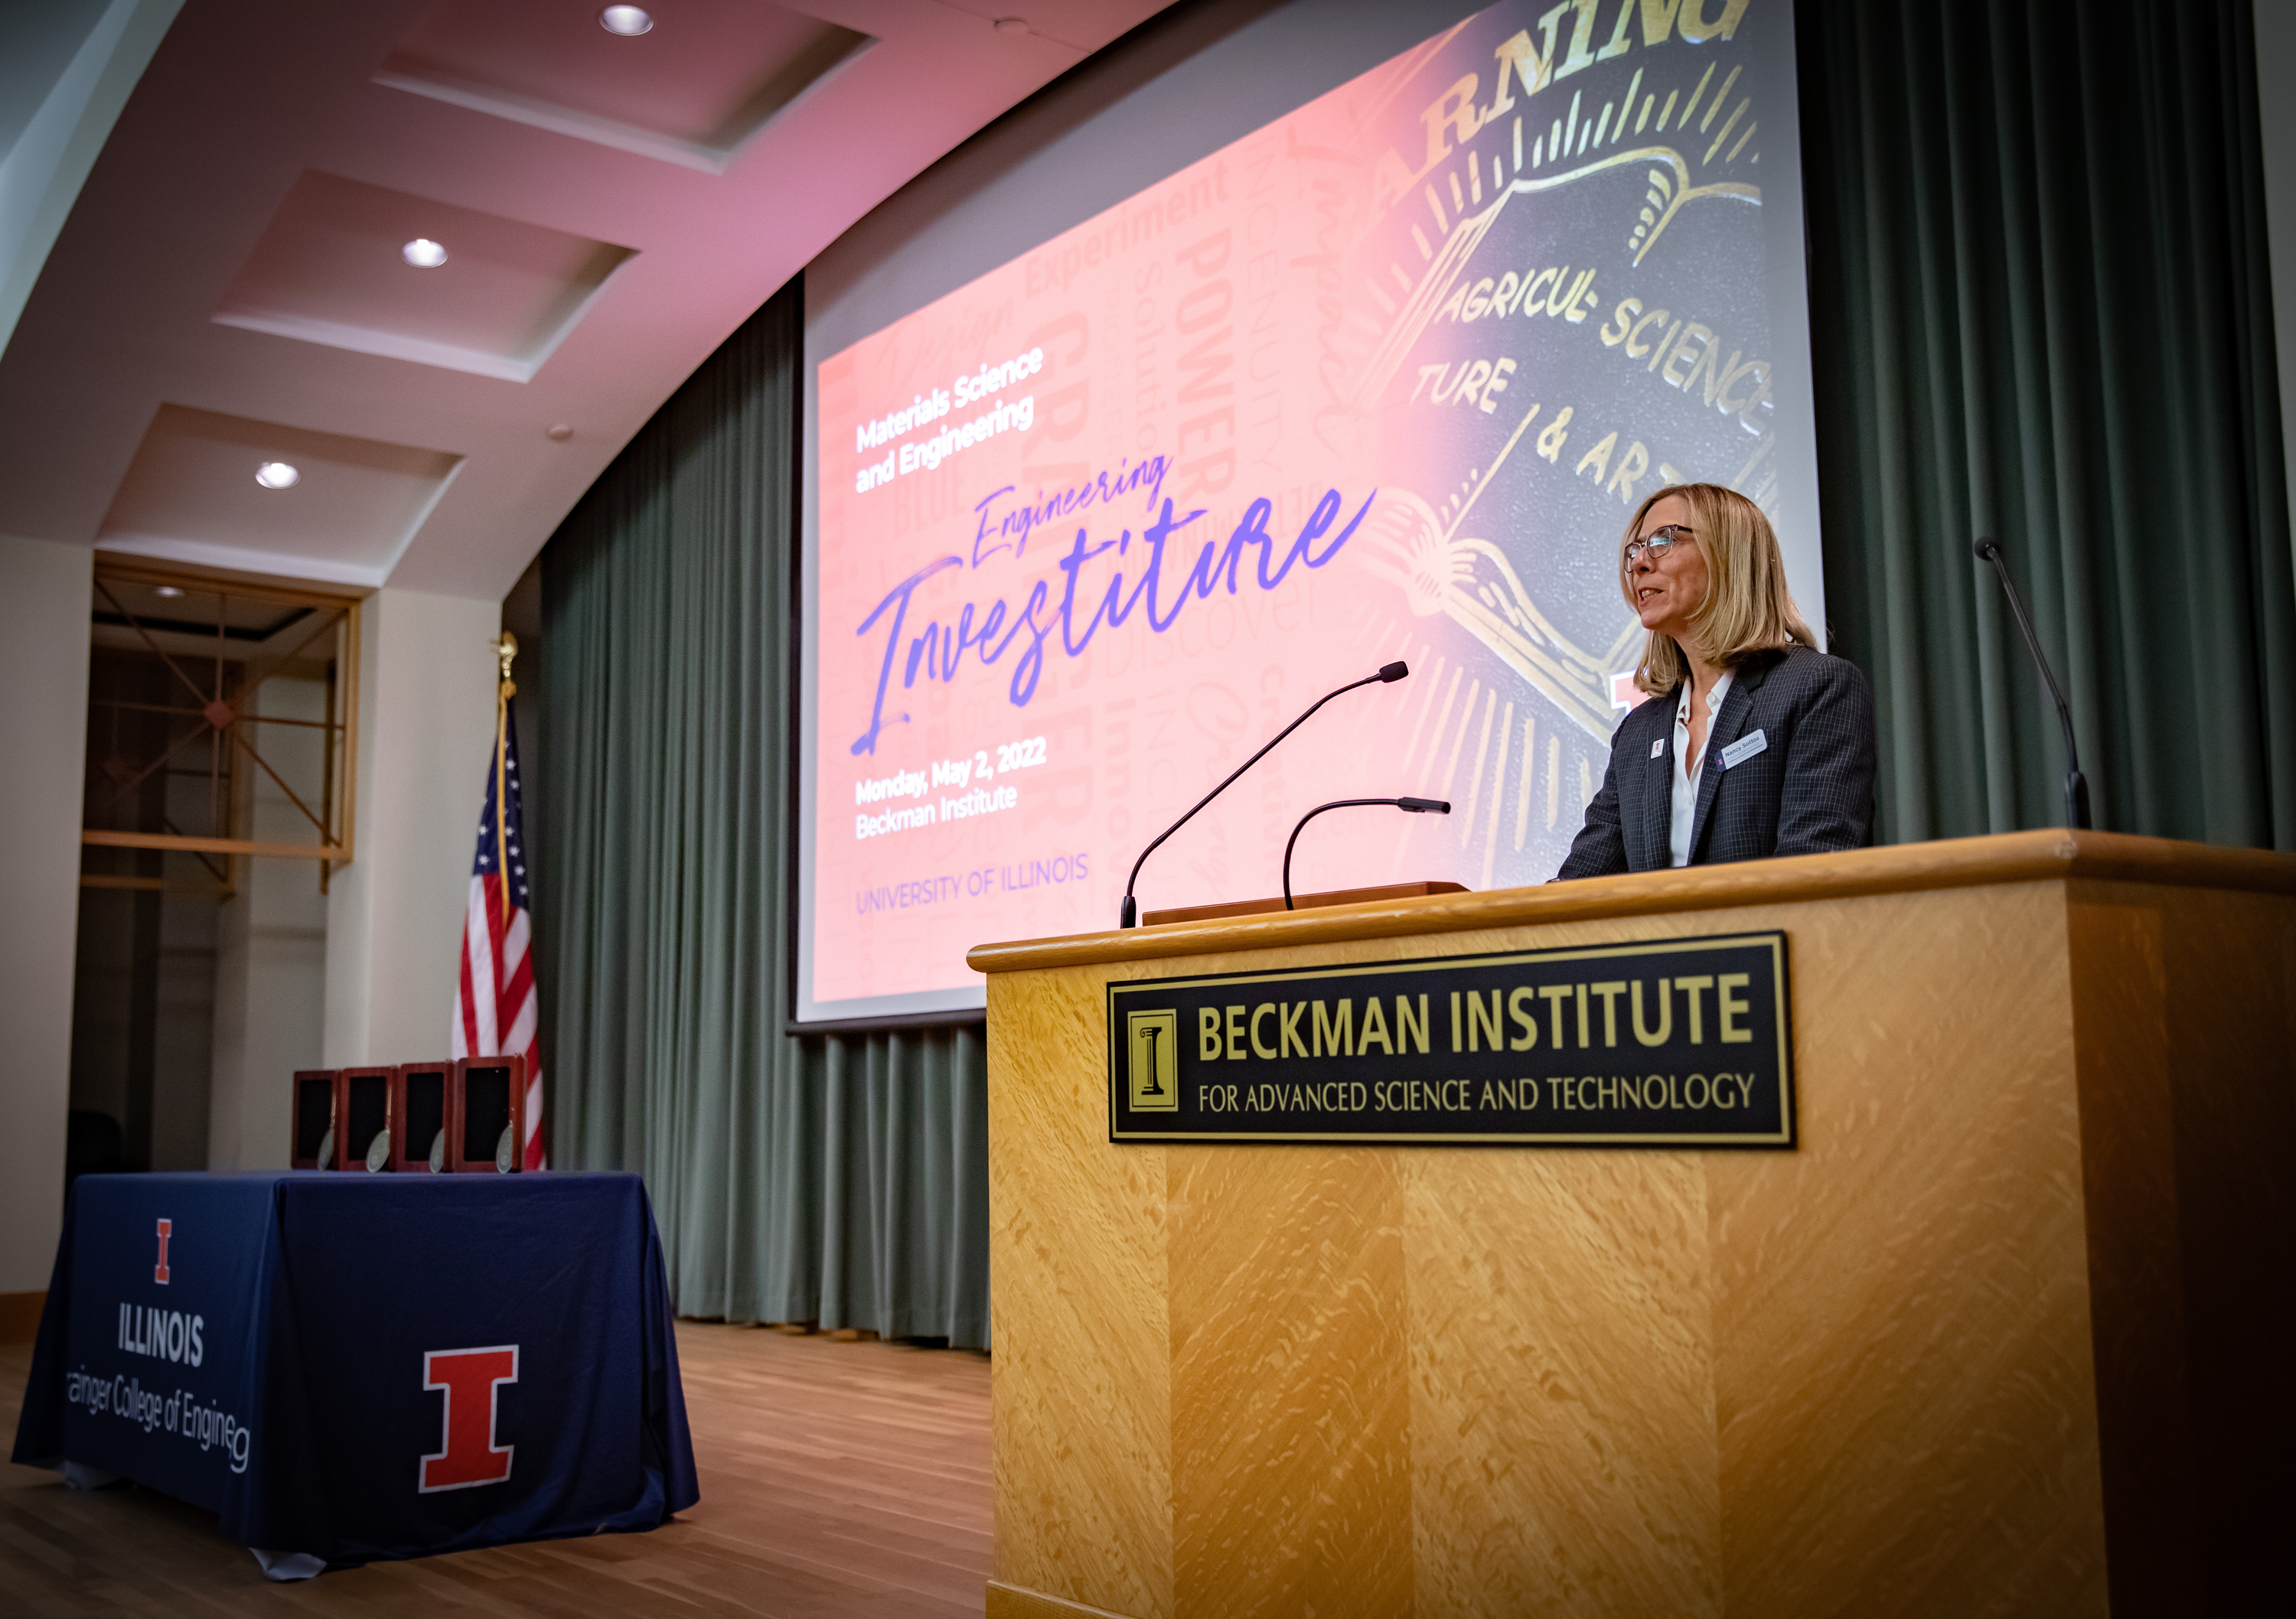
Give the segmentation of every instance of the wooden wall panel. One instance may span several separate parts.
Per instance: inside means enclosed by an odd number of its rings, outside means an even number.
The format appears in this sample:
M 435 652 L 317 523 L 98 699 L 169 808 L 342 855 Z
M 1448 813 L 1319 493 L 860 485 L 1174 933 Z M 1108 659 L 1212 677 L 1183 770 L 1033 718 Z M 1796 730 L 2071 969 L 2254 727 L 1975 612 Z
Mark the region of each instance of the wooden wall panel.
M 2069 905 L 2069 944 L 2078 969 L 2072 1004 L 2081 1060 L 2080 1093 L 2087 1251 L 2100 1435 L 2112 1437 L 2100 1460 L 2108 1531 L 2123 1547 L 2110 1570 L 2113 1607 L 2124 1613 L 2172 1613 L 2195 1572 L 2194 1476 L 2177 1203 L 2174 1088 L 2170 1066 L 2163 912 L 2141 894 L 2136 904 L 2118 905 L 2097 895 Z M 2143 1533 L 2149 1519 L 2163 1533 Z
M 1410 1308 L 1412 1510 L 1418 1615 L 1702 1615 L 1720 1614 L 1721 1524 L 1705 1177 L 1690 1155 L 1415 1149 L 1406 1151 Z
M 1172 1612 L 1169 1337 L 1164 1244 L 1165 1149 L 1113 1152 L 1108 1145 L 1097 975 L 1080 970 L 990 983 L 988 1023 L 995 1468 L 998 1526 L 995 1568 L 997 1580 L 1142 1619 L 1167 1619 Z
M 2093 1149 L 2090 1180 L 2120 1188 L 2092 1212 L 2092 1276 L 2098 1278 L 2098 1361 L 2114 1374 L 2101 1410 L 2109 1479 L 2129 1488 L 2113 1497 L 2115 1609 L 2124 1613 L 2251 1611 L 2267 1588 L 2279 1601 L 2285 1573 L 2272 1551 L 2296 1510 L 2296 1478 L 2285 1459 L 2296 1443 L 2296 1390 L 2285 1372 L 2296 1318 L 2281 1280 L 2296 1275 L 2296 1179 L 2286 1168 L 2296 1124 L 2296 909 L 2269 894 L 2098 883 L 2075 885 L 2076 944 L 2101 965 L 2081 978 L 2083 1114 L 2128 1121 L 2114 1160 Z M 2115 944 L 2141 938 L 2145 971 L 2114 970 Z
M 1411 1484 L 1402 1189 L 1393 1150 L 1338 1154 L 1280 1147 L 1168 1149 L 1175 1611 L 1235 1616 L 1412 1611 Z
M 1793 1155 L 1710 1154 L 1728 1611 L 1734 1615 L 2103 1612 L 2104 1556 L 2087 1298 L 2079 1129 L 2062 886 L 2036 883 L 1969 892 L 1898 895 L 1775 912 L 1790 936 L 1800 1101 L 1800 1146 Z

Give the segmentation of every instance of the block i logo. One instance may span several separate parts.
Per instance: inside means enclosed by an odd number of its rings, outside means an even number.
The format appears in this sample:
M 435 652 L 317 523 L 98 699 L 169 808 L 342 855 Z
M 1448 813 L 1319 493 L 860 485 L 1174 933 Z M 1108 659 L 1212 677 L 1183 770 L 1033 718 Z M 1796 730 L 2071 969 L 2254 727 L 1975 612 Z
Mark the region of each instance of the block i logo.
M 1133 1011 L 1127 1014 L 1128 1069 L 1130 1108 L 1136 1111 L 1178 1111 L 1179 1100 L 1177 1067 L 1178 1014 L 1173 1010 Z

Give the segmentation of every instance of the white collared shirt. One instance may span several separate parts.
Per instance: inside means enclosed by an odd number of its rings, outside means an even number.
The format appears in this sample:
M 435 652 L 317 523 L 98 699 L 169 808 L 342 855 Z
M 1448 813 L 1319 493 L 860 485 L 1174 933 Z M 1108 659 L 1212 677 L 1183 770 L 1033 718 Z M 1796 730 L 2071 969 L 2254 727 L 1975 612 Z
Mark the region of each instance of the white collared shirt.
M 1709 697 L 1709 719 L 1704 747 L 1701 751 L 1696 772 L 1685 766 L 1690 734 L 1691 681 L 1685 677 L 1677 704 L 1673 739 L 1673 784 L 1670 797 L 1670 866 L 1682 867 L 1689 863 L 1699 778 L 1712 755 L 1715 726 L 1732 681 L 1732 672 L 1725 671 L 1717 681 Z

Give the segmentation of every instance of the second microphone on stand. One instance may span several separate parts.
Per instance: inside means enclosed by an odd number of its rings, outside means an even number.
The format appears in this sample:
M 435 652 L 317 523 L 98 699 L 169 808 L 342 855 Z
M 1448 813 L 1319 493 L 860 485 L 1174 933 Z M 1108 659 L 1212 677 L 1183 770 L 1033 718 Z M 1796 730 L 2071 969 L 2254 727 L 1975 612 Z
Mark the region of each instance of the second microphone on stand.
M 1448 814 L 1452 807 L 1447 801 L 1407 797 L 1357 798 L 1332 801 L 1311 809 L 1296 825 L 1287 842 L 1282 866 L 1282 878 L 1285 911 L 1296 910 L 1291 886 L 1290 871 L 1293 850 L 1300 833 L 1311 820 L 1327 811 L 1341 807 L 1385 805 L 1397 807 L 1407 813 Z

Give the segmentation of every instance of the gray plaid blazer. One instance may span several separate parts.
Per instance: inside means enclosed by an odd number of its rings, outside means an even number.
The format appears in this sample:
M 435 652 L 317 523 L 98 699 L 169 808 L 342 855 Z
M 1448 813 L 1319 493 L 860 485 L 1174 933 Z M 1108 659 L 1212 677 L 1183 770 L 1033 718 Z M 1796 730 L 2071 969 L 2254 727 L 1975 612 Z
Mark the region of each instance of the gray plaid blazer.
M 1693 866 L 1862 846 L 1872 842 L 1877 756 L 1873 700 L 1868 679 L 1849 661 L 1797 645 L 1752 656 L 1738 666 L 1708 740 L 1706 759 L 1700 772 L 1689 859 Z M 1668 868 L 1677 688 L 1630 711 L 1617 728 L 1603 780 L 1557 879 Z M 1723 750 L 1759 732 L 1767 746 L 1726 765 Z

